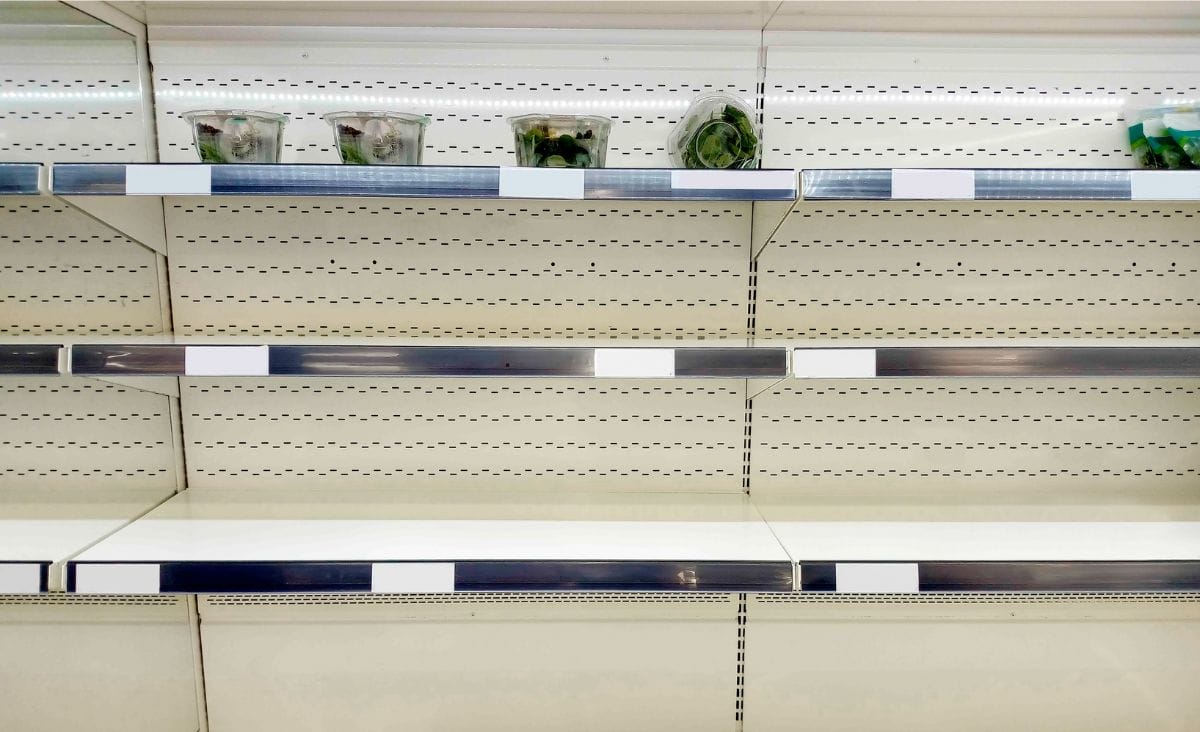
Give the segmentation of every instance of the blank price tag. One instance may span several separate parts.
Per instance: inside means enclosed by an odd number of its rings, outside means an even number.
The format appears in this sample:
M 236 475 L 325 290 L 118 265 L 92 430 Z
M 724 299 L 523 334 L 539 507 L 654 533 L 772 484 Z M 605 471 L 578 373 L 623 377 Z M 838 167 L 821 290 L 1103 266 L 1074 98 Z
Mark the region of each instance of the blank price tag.
M 499 196 L 505 198 L 584 199 L 585 169 L 528 168 L 516 167 L 501 167 L 499 179 Z
M 126 165 L 126 195 L 211 195 L 211 166 L 207 165 Z
M 1130 175 L 1131 193 L 1131 200 L 1200 200 L 1200 171 L 1132 171 Z
M 836 592 L 843 593 L 919 593 L 919 578 L 918 565 L 914 563 L 839 563 L 835 565 Z
M 419 562 L 417 563 L 372 563 L 371 591 L 377 593 L 440 593 L 453 592 L 455 588 L 455 563 L 429 563 Z
M 706 189 L 757 190 L 786 190 L 794 192 L 797 184 L 796 172 L 791 170 L 768 170 L 764 171 L 744 170 L 671 170 L 671 184 L 673 189 L 688 190 Z
M 602 378 L 669 378 L 675 376 L 675 358 L 674 349 L 594 349 L 594 376 Z
M 926 169 L 893 169 L 891 183 L 891 199 L 899 199 L 970 200 L 975 198 L 975 187 L 974 170 Z
M 245 346 L 218 347 L 210 346 L 187 346 L 185 350 L 185 375 L 194 376 L 265 376 L 269 374 L 269 346 Z
M 793 354 L 793 373 L 796 378 L 874 378 L 876 374 L 876 349 L 796 349 Z
M 160 572 L 158 564 L 92 564 L 82 563 L 75 566 L 75 592 L 85 594 L 154 594 L 160 592 Z
M 21 594 L 36 593 L 40 591 L 41 579 L 40 565 L 36 564 L 24 563 L 0 563 L 0 594 Z

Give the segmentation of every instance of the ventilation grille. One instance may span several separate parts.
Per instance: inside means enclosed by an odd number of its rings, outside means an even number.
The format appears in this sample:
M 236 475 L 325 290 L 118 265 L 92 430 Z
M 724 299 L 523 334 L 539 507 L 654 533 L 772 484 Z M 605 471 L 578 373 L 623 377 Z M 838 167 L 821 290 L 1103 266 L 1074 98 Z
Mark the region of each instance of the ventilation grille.
M 741 490 L 743 381 L 707 379 L 703 382 L 506 379 L 470 380 L 307 379 L 233 380 L 190 380 L 183 384 L 184 431 L 187 441 L 190 487 L 327 487 L 336 485 L 414 489 L 462 487 L 465 483 L 501 489 L 735 491 Z
M 182 596 L 162 595 L 80 595 L 51 593 L 34 595 L 0 595 L 0 606 L 102 606 L 106 607 L 121 606 L 179 606 L 186 603 L 186 598 Z
M 63 204 L 35 200 L 30 202 L 0 204 L 0 332 L 9 335 L 57 335 L 64 334 L 119 335 L 157 334 L 163 332 L 156 254 Z
M 677 593 L 601 593 L 573 592 L 569 593 L 490 593 L 474 595 L 450 594 L 288 594 L 266 595 L 207 595 L 204 599 L 207 604 L 226 606 L 299 606 L 322 605 L 425 605 L 566 604 L 576 605 L 593 604 L 720 604 L 733 605 L 736 595 L 713 593 L 688 593 L 684 595 Z
M 598 205 L 501 203 L 335 204 L 306 198 L 284 205 L 215 201 L 173 204 L 168 211 L 176 327 L 181 333 L 211 335 L 310 335 L 472 338 L 693 339 L 745 339 L 744 311 L 750 205 Z
M 168 397 L 79 378 L 5 378 L 0 384 L 0 452 L 6 457 L 0 464 L 0 489 L 7 488 L 168 488 L 175 489 L 174 451 Z
M 1015 204 L 957 204 L 797 206 L 759 259 L 756 318 L 757 338 L 900 339 L 1090 338 L 1133 339 L 1194 337 L 1200 330 L 1200 252 L 1196 210 L 1166 205 L 1150 209 L 1128 205 L 1029 205 Z

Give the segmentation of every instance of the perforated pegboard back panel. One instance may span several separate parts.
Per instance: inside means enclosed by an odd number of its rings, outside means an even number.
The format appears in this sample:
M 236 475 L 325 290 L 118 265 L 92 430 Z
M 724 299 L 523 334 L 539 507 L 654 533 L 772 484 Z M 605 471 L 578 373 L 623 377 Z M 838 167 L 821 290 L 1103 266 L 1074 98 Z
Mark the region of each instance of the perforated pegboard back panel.
M 0 332 L 9 336 L 74 334 L 105 335 L 137 335 L 162 333 L 165 328 L 156 254 L 65 204 L 48 198 L 0 197 L 0 314 Z
M 196 161 L 190 130 L 179 115 L 190 109 L 247 108 L 285 113 L 291 119 L 284 134 L 283 162 L 338 162 L 332 131 L 321 115 L 345 109 L 383 109 L 424 114 L 433 119 L 425 138 L 424 163 L 460 165 L 515 164 L 512 136 L 506 117 L 533 112 L 601 114 L 614 119 L 607 155 L 607 167 L 667 166 L 666 138 L 694 95 L 708 91 L 727 91 L 753 101 L 757 91 L 758 32 L 696 33 L 599 31 L 582 34 L 559 31 L 505 31 L 338 29 L 223 28 L 219 36 L 205 29 L 167 28 L 151 29 L 161 159 L 165 162 Z
M 512 379 L 188 379 L 183 382 L 182 403 L 189 487 L 374 487 L 409 491 L 442 488 L 652 491 L 661 490 L 736 492 L 741 489 L 744 382 L 731 380 L 678 381 L 670 380 Z
M 767 34 L 767 68 L 765 97 L 764 166 L 809 168 L 981 166 L 1000 167 L 1132 167 L 1123 115 L 1128 110 L 1199 97 L 1200 91 L 1190 70 L 1200 62 L 1200 50 L 1192 42 L 1161 37 L 1146 42 L 1105 35 L 1102 39 L 1035 37 L 820 33 Z
M 1045 732 L 1138 732 L 1149 727 L 1180 732 L 1193 729 L 1200 705 L 1192 680 L 1200 666 L 1200 604 L 1195 595 L 1077 596 L 901 596 L 818 597 L 798 594 L 750 596 L 748 611 L 745 730 L 759 732 L 805 729 L 836 730 L 970 730 L 1001 732 L 1017 729 Z
M 893 491 L 898 502 L 916 495 L 1003 500 L 1017 493 L 1053 501 L 1081 495 L 1123 494 L 1130 501 L 1193 488 L 1200 468 L 1200 390 L 1189 380 L 970 379 L 930 380 L 795 381 L 755 398 L 752 492 L 757 495 L 869 495 Z
M 80 378 L 11 378 L 0 380 L 0 490 L 7 488 L 160 488 L 172 491 L 177 487 L 169 397 Z
M 88 40 L 53 38 L 19 40 L 0 34 L 0 129 L 0 160 L 7 162 L 141 162 L 149 159 L 145 121 L 142 116 L 140 80 L 134 40 Z
M 724 732 L 734 728 L 737 660 L 737 602 L 731 596 L 561 593 L 493 598 L 323 596 L 316 604 L 299 597 L 202 598 L 200 604 L 207 685 L 207 705 L 213 729 L 293 730 L 299 728 L 388 729 L 401 720 L 404 729 L 468 732 L 485 720 L 488 728 L 507 732 L 560 729 L 564 726 L 587 732 L 640 728 Z
M 1187 204 L 1073 203 L 1006 203 L 810 204 L 801 202 L 788 217 L 758 259 L 756 331 L 758 338 L 899 339 L 1092 338 L 1125 339 L 1194 337 L 1200 330 L 1200 249 L 1197 231 L 1200 211 Z
M 418 201 L 214 198 L 169 200 L 167 211 L 175 327 L 182 334 L 225 335 L 304 335 L 562 339 L 746 339 L 746 314 L 751 204 L 589 203 L 463 201 Z

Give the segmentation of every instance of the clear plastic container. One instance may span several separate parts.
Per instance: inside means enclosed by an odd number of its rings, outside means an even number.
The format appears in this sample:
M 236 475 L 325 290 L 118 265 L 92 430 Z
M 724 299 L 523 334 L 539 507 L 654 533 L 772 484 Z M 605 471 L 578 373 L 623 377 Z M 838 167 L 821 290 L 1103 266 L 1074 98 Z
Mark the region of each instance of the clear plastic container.
M 518 167 L 604 168 L 611 119 L 605 117 L 584 115 L 552 115 L 531 114 L 508 118 L 514 132 L 514 142 Z
M 282 150 L 282 131 L 289 118 L 281 114 L 240 110 L 207 110 L 187 112 L 182 115 L 192 127 L 194 142 L 202 163 L 278 163 Z
M 424 131 L 431 119 L 420 115 L 383 111 L 367 112 L 337 112 L 328 114 L 323 117 L 333 127 L 336 145 L 343 164 L 390 165 L 419 165 L 422 161 Z
M 675 167 L 729 169 L 754 168 L 758 166 L 761 153 L 761 127 L 756 123 L 754 111 L 741 98 L 725 93 L 711 93 L 696 97 L 668 138 L 668 152 Z

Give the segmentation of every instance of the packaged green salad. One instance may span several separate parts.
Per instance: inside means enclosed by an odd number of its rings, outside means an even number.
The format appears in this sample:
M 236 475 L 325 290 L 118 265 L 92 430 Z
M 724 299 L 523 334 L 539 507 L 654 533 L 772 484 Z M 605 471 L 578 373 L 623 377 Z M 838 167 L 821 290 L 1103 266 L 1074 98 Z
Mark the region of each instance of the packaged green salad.
M 1170 136 L 1180 147 L 1194 166 L 1200 167 L 1200 114 L 1194 111 L 1178 111 L 1164 114 L 1162 120 Z
M 513 129 L 517 165 L 523 167 L 589 168 L 603 168 L 604 164 L 611 121 L 604 117 L 584 115 L 549 115 L 529 114 L 508 119 Z
M 1195 151 L 1198 133 L 1193 122 L 1195 108 L 1188 106 L 1173 106 L 1140 110 L 1134 114 L 1134 123 L 1130 125 L 1130 135 L 1131 149 L 1139 165 L 1149 168 L 1186 169 L 1195 167 L 1194 161 L 1185 150 L 1182 140 Z M 1167 124 L 1168 117 L 1177 126 L 1177 135 L 1173 135 Z M 1136 139 L 1139 124 L 1142 138 Z M 1141 148 L 1140 139 L 1145 139 L 1145 148 Z
M 668 139 L 668 150 L 673 164 L 678 167 L 693 168 L 736 169 L 757 167 L 761 152 L 761 129 L 755 121 L 755 112 L 740 98 L 724 93 L 712 93 L 696 97 Z

